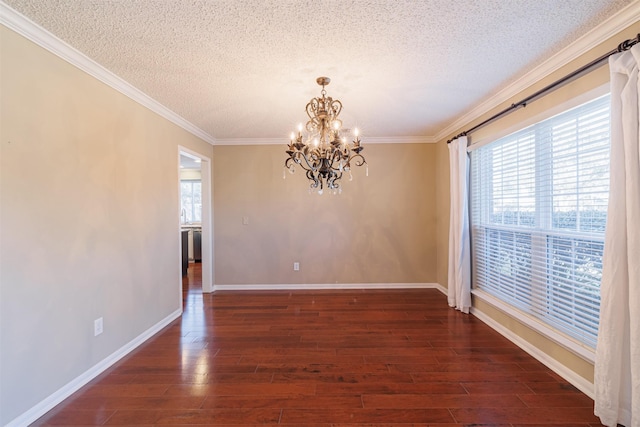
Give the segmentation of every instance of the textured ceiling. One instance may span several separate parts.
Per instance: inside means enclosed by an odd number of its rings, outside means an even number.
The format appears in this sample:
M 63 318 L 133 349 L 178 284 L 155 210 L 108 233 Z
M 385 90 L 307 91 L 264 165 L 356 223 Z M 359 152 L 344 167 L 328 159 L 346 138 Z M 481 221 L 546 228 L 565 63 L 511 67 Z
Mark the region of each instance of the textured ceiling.
M 429 0 L 188 0 L 5 0 L 5 3 L 217 139 L 250 138 L 286 138 L 297 123 L 305 119 L 304 105 L 321 91 L 314 79 L 325 75 L 333 79 L 326 92 L 344 103 L 343 120 L 346 126 L 361 128 L 365 137 L 433 137 L 453 121 L 605 19 L 633 1 L 627 0 L 480 0 L 473 1 Z

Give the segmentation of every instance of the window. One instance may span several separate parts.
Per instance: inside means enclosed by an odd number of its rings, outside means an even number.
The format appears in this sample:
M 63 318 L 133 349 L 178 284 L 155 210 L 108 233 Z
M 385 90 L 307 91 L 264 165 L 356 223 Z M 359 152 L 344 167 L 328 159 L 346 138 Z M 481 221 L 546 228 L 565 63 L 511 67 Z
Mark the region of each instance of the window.
M 201 190 L 201 181 L 197 181 L 181 180 L 181 222 L 184 224 L 197 223 L 201 222 L 202 205 Z
M 609 97 L 605 96 L 541 122 L 471 152 L 471 225 L 473 268 L 473 288 L 483 290 L 591 347 L 595 347 L 598 326 L 604 233 L 608 200 L 609 170 Z

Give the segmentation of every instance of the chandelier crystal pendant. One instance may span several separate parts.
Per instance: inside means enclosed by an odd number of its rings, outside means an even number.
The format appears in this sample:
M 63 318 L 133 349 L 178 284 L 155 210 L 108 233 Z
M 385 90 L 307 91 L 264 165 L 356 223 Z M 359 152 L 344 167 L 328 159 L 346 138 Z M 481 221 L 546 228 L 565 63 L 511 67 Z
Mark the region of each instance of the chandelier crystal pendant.
M 305 171 L 310 183 L 310 191 L 316 189 L 320 195 L 325 187 L 335 192 L 341 192 L 340 180 L 346 171 L 352 181 L 351 167 L 366 165 L 366 159 L 360 154 L 363 150 L 357 128 L 353 133 L 353 140 L 350 144 L 343 134 L 342 122 L 339 118 L 343 103 L 326 95 L 325 86 L 330 83 L 329 77 L 320 77 L 315 80 L 322 86 L 321 97 L 311 99 L 306 107 L 306 112 L 309 118 L 305 127 L 299 124 L 297 135 L 292 132 L 290 138 L 290 142 L 286 151 L 289 156 L 285 162 L 285 167 L 291 173 L 295 173 L 295 165 L 299 165 Z M 368 166 L 365 171 L 368 177 Z

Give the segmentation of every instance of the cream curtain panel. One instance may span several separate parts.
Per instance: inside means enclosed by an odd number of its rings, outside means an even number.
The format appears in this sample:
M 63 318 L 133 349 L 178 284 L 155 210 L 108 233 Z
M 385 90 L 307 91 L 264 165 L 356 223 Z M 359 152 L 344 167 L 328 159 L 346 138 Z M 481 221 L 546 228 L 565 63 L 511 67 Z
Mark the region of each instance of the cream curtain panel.
M 470 241 L 468 205 L 469 201 L 469 157 L 467 153 L 467 137 L 465 136 L 452 141 L 448 144 L 450 161 L 450 215 L 449 238 L 448 281 L 448 302 L 450 306 L 468 314 L 471 306 L 470 281 Z
M 603 262 L 599 332 L 596 351 L 595 374 L 595 413 L 606 426 L 614 426 L 618 423 L 628 427 L 640 427 L 640 150 L 639 123 L 640 107 L 639 78 L 640 44 L 636 44 L 631 50 L 611 56 L 609 60 L 611 79 L 611 149 L 610 190 Z

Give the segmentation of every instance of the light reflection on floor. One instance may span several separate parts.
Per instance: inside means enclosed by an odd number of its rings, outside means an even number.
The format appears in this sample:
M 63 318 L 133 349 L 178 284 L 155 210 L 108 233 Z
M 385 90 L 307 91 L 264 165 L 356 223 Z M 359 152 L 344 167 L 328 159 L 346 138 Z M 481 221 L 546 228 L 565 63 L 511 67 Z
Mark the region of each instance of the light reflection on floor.
M 202 290 L 202 263 L 190 263 L 187 274 L 183 279 L 183 312 L 181 322 L 181 364 L 183 376 L 189 376 L 194 387 L 208 382 L 208 376 L 210 369 L 210 363 L 215 354 L 211 354 L 207 346 L 207 323 Z
M 202 263 L 190 263 L 187 271 L 187 275 L 183 277 L 183 305 L 182 326 L 183 336 L 187 336 L 194 337 L 194 331 L 205 331 L 207 322 L 206 322 L 203 299 L 202 286 Z

